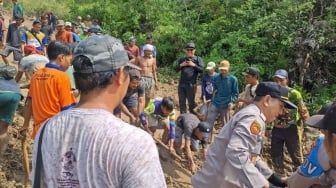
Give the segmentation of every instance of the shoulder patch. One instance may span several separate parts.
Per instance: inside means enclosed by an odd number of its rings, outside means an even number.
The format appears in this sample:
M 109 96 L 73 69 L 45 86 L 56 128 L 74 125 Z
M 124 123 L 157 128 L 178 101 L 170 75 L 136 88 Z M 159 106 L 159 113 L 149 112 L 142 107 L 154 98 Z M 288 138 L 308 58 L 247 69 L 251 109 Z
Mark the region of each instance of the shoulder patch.
M 250 128 L 250 132 L 253 134 L 257 135 L 262 131 L 261 124 L 256 120 L 255 120 L 251 123 Z

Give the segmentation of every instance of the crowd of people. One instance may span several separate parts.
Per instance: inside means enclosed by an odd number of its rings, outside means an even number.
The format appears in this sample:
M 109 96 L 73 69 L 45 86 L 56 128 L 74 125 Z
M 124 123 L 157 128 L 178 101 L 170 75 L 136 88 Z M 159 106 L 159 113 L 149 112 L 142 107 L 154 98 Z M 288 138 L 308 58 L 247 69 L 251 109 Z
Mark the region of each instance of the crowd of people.
M 158 88 L 157 64 L 156 59 L 158 52 L 151 35 L 146 36 L 146 43 L 139 48 L 136 44 L 136 38 L 132 35 L 125 46 L 121 40 L 111 36 L 101 34 L 102 29 L 95 18 L 92 22 L 89 14 L 83 23 L 81 15 L 74 21 L 57 20 L 52 13 L 48 13 L 33 22 L 30 30 L 25 26 L 22 7 L 17 0 L 13 0 L 13 18 L 7 29 L 4 25 L 4 17 L 0 19 L 3 49 L 1 55 L 4 63 L 0 67 L 0 155 L 5 152 L 9 141 L 8 128 L 13 120 L 20 101 L 24 99 L 24 122 L 19 131 L 19 137 L 24 138 L 29 131 L 32 117 L 34 123 L 31 137 L 34 141 L 31 178 L 33 186 L 56 187 L 167 187 L 155 142 L 159 139 L 175 154 L 185 151 L 190 170 L 193 174 L 191 181 L 194 187 L 286 187 L 301 188 L 319 185 L 330 187 L 336 184 L 335 170 L 336 166 L 336 156 L 334 143 L 336 103 L 329 103 L 311 118 L 300 91 L 288 86 L 289 76 L 285 69 L 276 70 L 273 75 L 273 80 L 259 83 L 260 71 L 255 67 L 247 67 L 243 73 L 247 84 L 241 93 L 239 89 L 238 78 L 229 71 L 235 67 L 226 59 L 218 63 L 208 62 L 205 66 L 201 57 L 196 55 L 196 45 L 189 41 L 184 48 L 185 55 L 177 60 L 175 70 L 181 74 L 177 88 L 178 102 L 170 96 L 154 96 L 154 90 Z M 261 155 L 265 136 L 271 139 L 270 151 L 272 167 L 265 163 Z M 287 174 L 284 165 L 284 146 L 289 153 L 293 174 Z M 203 165 L 197 169 L 194 153 L 198 151 L 202 145 Z M 13 52 L 13 60 L 18 63 L 18 73 L 14 66 L 9 63 L 8 55 Z M 29 89 L 28 96 L 23 96 L 21 90 L 25 88 Z M 24 73 L 27 82 L 18 85 Z M 201 106 L 197 105 L 196 96 L 199 91 Z M 130 119 L 124 121 L 120 118 L 122 113 Z M 164 132 L 159 138 L 157 133 L 158 128 Z M 220 129 L 219 135 L 213 136 L 215 129 Z M 201 79 L 201 91 L 196 90 Z

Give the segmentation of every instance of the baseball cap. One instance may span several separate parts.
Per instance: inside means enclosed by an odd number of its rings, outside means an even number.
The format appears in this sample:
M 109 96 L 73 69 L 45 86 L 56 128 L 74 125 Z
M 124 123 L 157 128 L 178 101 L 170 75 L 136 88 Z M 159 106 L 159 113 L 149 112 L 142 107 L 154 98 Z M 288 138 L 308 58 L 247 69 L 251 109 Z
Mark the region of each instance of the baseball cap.
M 64 26 L 65 25 L 64 20 L 57 20 L 57 26 Z
M 116 70 L 124 66 L 133 68 L 141 70 L 139 67 L 129 62 L 128 56 L 121 41 L 118 39 L 108 35 L 93 35 L 79 42 L 74 50 L 73 57 L 82 56 L 89 58 L 92 64 L 92 67 L 86 67 L 79 64 L 73 63 L 74 71 L 78 73 L 89 73 L 102 72 Z
M 67 26 L 71 26 L 71 22 L 65 22 L 65 28 Z
M 141 75 L 139 70 L 137 69 L 130 69 L 129 71 L 130 79 L 133 80 L 140 80 L 141 79 Z
M 207 65 L 206 69 L 209 70 L 215 69 L 216 65 L 214 62 L 209 62 Z
M 185 48 L 193 48 L 194 49 L 195 48 L 195 44 L 192 42 L 190 42 L 186 44 Z
M 228 70 L 230 66 L 230 63 L 228 61 L 224 60 L 225 61 L 220 62 L 219 68 L 217 69 L 222 70 Z
M 329 103 L 324 106 L 320 110 L 317 114 L 318 115 L 314 115 L 307 119 L 305 123 L 306 124 L 312 127 L 322 129 L 326 129 L 334 133 L 336 133 L 336 125 L 335 127 L 336 121 L 336 104 L 335 102 L 333 103 Z
M 129 39 L 129 41 L 133 41 L 131 42 L 136 41 L 136 38 L 133 36 L 131 36 Z
M 260 73 L 258 69 L 253 67 L 250 67 L 246 69 L 245 72 L 241 73 L 246 76 L 247 75 L 258 76 L 259 78 L 259 73 Z
M 277 77 L 283 79 L 288 78 L 288 72 L 287 71 L 283 69 L 278 69 L 280 70 L 277 70 L 273 76 L 273 77 Z
M 210 138 L 211 134 L 211 128 L 209 124 L 210 123 L 204 122 L 200 122 L 197 127 L 198 127 L 200 131 L 201 131 L 203 136 L 205 139 Z
M 296 109 L 297 107 L 297 106 L 290 102 L 288 98 L 288 89 L 274 82 L 262 82 L 258 84 L 258 85 L 255 92 L 256 92 L 256 96 L 264 96 L 269 95 L 274 98 L 278 98 L 283 102 L 285 103 L 286 108 L 292 109 Z

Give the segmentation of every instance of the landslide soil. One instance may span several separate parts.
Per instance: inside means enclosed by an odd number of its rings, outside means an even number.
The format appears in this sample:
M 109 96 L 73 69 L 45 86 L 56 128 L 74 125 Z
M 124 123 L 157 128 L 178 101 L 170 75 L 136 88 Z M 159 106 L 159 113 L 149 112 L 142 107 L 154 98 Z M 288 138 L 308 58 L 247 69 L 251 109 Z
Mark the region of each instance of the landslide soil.
M 9 128 L 10 142 L 9 140 L 8 148 L 0 159 L 0 188 L 14 188 L 25 187 L 25 176 L 23 164 L 21 145 L 21 141 L 17 137 L 17 133 L 23 123 L 23 110 L 24 100 L 20 102 L 19 107 L 16 112 L 13 124 Z M 192 175 L 189 170 L 185 155 L 182 149 L 178 153 L 179 157 L 175 157 L 170 154 L 165 146 L 163 146 L 158 143 L 157 145 L 163 170 L 165 175 L 166 181 L 169 188 L 187 188 L 192 187 L 190 179 Z M 176 102 L 178 101 L 177 90 L 177 82 L 172 80 L 169 84 L 159 83 L 158 88 L 155 92 L 155 97 L 172 96 Z M 264 159 L 270 164 L 269 148 L 270 140 L 266 139 L 264 151 Z M 31 161 L 33 141 L 29 137 L 27 141 L 30 166 L 31 168 Z M 202 166 L 201 153 L 196 153 L 194 158 L 199 169 Z M 293 172 L 289 164 L 290 160 L 286 154 L 286 168 L 288 173 Z M 33 19 L 25 18 L 25 25 L 30 29 Z M 27 89 L 22 89 L 23 96 L 26 96 L 28 91 Z M 197 101 L 199 101 L 200 95 L 200 87 L 198 87 Z M 221 127 L 217 125 L 215 133 L 216 134 L 220 131 Z M 5 13 L 6 23 L 7 27 L 9 18 Z M 21 83 L 25 82 L 25 77 L 23 76 Z M 160 138 L 160 132 L 155 137 Z M 9 60 L 12 61 L 12 56 L 9 56 Z M 127 120 L 123 115 L 122 119 Z M 176 108 L 178 110 L 178 104 Z

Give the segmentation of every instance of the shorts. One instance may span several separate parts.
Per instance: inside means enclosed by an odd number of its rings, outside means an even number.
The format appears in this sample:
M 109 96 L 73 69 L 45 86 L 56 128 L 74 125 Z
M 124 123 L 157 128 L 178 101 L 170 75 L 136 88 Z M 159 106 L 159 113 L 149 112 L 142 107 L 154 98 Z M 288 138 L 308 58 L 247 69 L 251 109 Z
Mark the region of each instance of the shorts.
M 3 56 L 8 57 L 10 53 L 14 52 L 13 53 L 13 59 L 16 61 L 20 61 L 22 57 L 22 52 L 20 47 L 18 47 L 6 46 L 4 50 L 2 51 L 1 55 L 5 55 Z
M 182 135 L 184 134 L 184 130 L 177 124 L 175 127 L 175 137 L 174 142 L 179 143 L 181 144 L 182 142 Z M 194 138 L 190 138 L 191 146 L 190 146 L 192 151 L 198 151 L 199 147 L 199 140 Z
M 156 116 L 152 114 L 148 116 L 148 126 L 151 127 L 162 129 L 165 129 L 167 126 L 169 129 L 169 122 L 170 122 L 168 118 L 168 117 L 164 119 L 162 119 L 162 120 L 155 117 Z
M 5 123 L 11 124 L 13 121 L 14 115 L 19 103 L 21 99 L 21 95 L 19 93 L 9 92 L 0 92 L 0 121 L 7 122 Z
M 123 103 L 127 108 L 128 109 L 136 108 L 138 105 L 138 98 L 137 94 L 134 94 L 130 96 L 123 99 L 122 103 L 123 101 Z M 119 106 L 114 109 L 113 114 L 120 114 L 121 112 L 121 110 Z
M 148 98 L 152 98 L 151 93 L 152 95 L 152 93 L 153 77 L 146 76 L 142 76 L 141 78 L 141 82 L 144 86 L 145 90 L 145 97 Z

